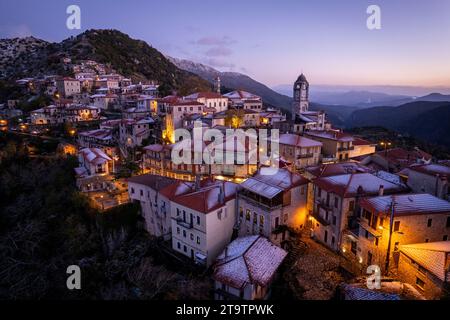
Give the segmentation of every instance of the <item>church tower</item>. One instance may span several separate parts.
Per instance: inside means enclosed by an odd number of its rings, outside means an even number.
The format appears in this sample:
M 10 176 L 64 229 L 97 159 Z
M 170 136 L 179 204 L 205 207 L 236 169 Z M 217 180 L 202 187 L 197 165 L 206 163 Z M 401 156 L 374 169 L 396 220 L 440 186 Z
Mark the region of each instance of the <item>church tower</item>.
M 214 87 L 215 91 L 219 94 L 221 94 L 221 80 L 219 76 L 217 76 L 214 80 Z
M 309 108 L 309 84 L 306 78 L 303 73 L 299 77 L 294 84 L 293 91 L 293 96 L 294 100 L 292 113 L 295 120 L 295 115 L 299 115 L 300 113 L 307 112 Z

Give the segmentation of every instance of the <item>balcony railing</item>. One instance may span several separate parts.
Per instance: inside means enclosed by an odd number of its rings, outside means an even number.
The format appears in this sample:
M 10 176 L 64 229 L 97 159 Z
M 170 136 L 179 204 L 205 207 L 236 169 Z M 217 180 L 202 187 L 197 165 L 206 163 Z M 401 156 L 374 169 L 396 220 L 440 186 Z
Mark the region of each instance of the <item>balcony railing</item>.
M 270 211 L 282 208 L 282 204 L 271 205 L 260 202 L 255 199 L 252 198 L 241 193 L 239 193 L 239 197 L 240 197 L 247 201 L 253 205 L 262 208 L 263 210 L 267 210 Z
M 297 155 L 297 159 L 302 159 L 313 158 L 314 156 L 314 154 L 312 153 L 306 153 L 308 154 L 303 154 Z
M 339 152 L 344 151 L 350 151 L 354 150 L 354 146 L 349 146 L 351 147 L 342 147 L 338 148 L 338 150 Z
M 189 222 L 182 220 L 184 219 L 178 218 L 176 219 L 175 219 L 178 225 L 179 225 L 183 227 L 188 229 L 192 229 L 193 227 L 193 222 Z

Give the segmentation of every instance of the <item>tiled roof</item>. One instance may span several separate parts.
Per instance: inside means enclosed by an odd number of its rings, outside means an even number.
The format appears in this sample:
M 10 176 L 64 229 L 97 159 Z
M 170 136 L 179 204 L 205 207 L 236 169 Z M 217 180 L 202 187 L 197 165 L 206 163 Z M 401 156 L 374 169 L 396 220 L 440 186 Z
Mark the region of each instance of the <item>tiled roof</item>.
M 361 200 L 361 207 L 379 212 L 386 212 L 394 199 L 395 202 L 395 215 L 400 216 L 420 214 L 429 214 L 446 212 L 450 213 L 450 202 L 437 198 L 429 194 L 423 193 L 425 194 L 408 194 L 389 196 L 384 196 L 365 199 Z
M 315 130 L 311 130 L 306 132 L 306 134 L 315 137 L 328 139 L 335 140 L 343 142 L 349 142 L 354 140 L 354 138 L 349 134 L 344 133 L 339 131 L 330 130 L 326 131 Z
M 403 192 L 407 190 L 406 188 L 392 183 L 377 177 L 369 173 L 357 173 L 355 174 L 350 174 L 317 178 L 313 183 L 317 186 L 325 190 L 339 195 L 342 197 L 352 197 L 360 193 L 365 196 L 378 194 L 381 186 L 384 188 L 384 194 Z
M 95 165 L 100 164 L 102 164 L 108 161 L 112 161 L 113 160 L 100 149 L 98 148 L 85 148 L 80 150 L 80 153 L 85 160 L 86 161 Z
M 287 255 L 287 252 L 281 248 L 273 244 L 267 239 L 260 236 L 249 236 L 247 237 L 239 238 L 230 243 L 217 259 L 214 269 L 214 279 L 237 289 L 243 288 L 247 284 L 256 284 L 264 287 L 270 283 L 279 267 Z
M 271 199 L 281 192 L 289 190 L 294 187 L 306 184 L 310 181 L 298 174 L 290 172 L 289 170 L 280 168 L 281 169 L 275 170 L 272 168 L 262 168 L 255 176 L 248 179 L 241 184 L 242 187 L 248 190 L 261 195 L 269 199 Z M 274 170 L 273 174 L 269 171 Z
M 409 169 L 415 171 L 423 173 L 429 175 L 435 176 L 439 175 L 441 177 L 446 177 L 448 180 L 450 177 L 450 167 L 436 164 L 427 164 L 425 165 L 418 165 L 409 167 Z
M 189 208 L 198 212 L 208 213 L 217 209 L 224 206 L 226 202 L 227 202 L 234 198 L 238 188 L 238 185 L 230 182 L 222 181 L 217 181 L 204 186 L 202 186 L 199 190 L 188 193 L 174 198 L 173 201 L 179 204 Z M 220 199 L 219 194 L 223 191 L 224 203 L 222 203 L 218 200 Z
M 353 141 L 353 145 L 355 146 L 368 145 L 376 145 L 376 143 L 372 143 L 369 141 L 359 138 L 355 137 Z
M 354 173 L 368 173 L 372 171 L 372 170 L 356 162 L 342 162 L 340 163 L 336 163 L 324 164 L 317 166 L 310 167 L 306 168 L 306 172 L 307 171 L 316 177 L 325 177 L 345 174 Z
M 450 282 L 450 272 L 448 269 L 448 262 L 450 251 L 450 241 L 445 241 L 441 242 L 435 242 L 405 245 L 400 246 L 400 252 L 407 256 L 415 262 L 423 267 L 438 277 L 440 280 Z
M 392 148 L 394 149 L 389 149 L 385 151 L 381 151 L 377 152 L 377 154 L 396 164 L 403 165 L 408 165 L 416 163 L 418 159 L 430 160 L 432 157 L 431 155 L 425 152 L 418 149 L 410 151 L 406 150 L 402 148 Z
M 157 175 L 153 175 L 147 174 L 145 175 L 141 175 L 132 177 L 128 179 L 129 184 L 130 183 L 134 183 L 144 185 L 149 187 L 157 191 L 161 190 L 175 183 L 177 181 L 174 179 Z
M 313 147 L 322 146 L 322 143 L 305 137 L 294 134 L 282 134 L 279 139 L 279 143 L 282 144 L 306 148 L 307 147 Z
M 218 93 L 214 92 L 198 92 L 185 97 L 185 99 L 200 99 L 198 98 L 214 99 L 225 98 L 225 97 Z

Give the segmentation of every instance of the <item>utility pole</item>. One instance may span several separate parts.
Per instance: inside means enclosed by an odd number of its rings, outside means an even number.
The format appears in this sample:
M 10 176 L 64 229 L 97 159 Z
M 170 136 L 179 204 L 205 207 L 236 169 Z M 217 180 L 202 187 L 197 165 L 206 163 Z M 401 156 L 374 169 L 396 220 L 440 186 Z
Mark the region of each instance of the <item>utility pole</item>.
M 386 275 L 389 273 L 390 255 L 391 247 L 391 243 L 393 231 L 393 227 L 395 210 L 395 196 L 392 196 L 392 199 L 390 207 L 390 218 L 389 231 L 389 235 L 387 251 L 385 267 L 385 271 Z

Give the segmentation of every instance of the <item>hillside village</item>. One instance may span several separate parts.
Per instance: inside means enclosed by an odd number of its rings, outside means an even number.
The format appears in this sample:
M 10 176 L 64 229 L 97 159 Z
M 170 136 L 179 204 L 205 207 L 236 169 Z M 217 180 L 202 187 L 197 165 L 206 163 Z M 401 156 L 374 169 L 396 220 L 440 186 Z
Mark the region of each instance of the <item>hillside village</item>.
M 60 60 L 69 75 L 50 74 L 13 80 L 24 95 L 40 93 L 48 97 L 48 102 L 32 110 L 21 110 L 19 98 L 0 102 L 0 131 L 21 135 L 58 138 L 60 156 L 77 157 L 78 165 L 73 172 L 78 190 L 89 199 L 90 205 L 104 214 L 127 203 L 134 203 L 139 206 L 144 228 L 151 237 L 159 240 L 177 261 L 210 270 L 214 285 L 214 298 L 220 300 L 259 300 L 271 298 L 271 285 L 280 280 L 280 271 L 288 266 L 295 270 L 308 269 L 302 260 L 302 249 L 317 247 L 317 259 L 330 259 L 352 277 L 333 283 L 329 298 L 337 296 L 341 299 L 440 299 L 449 295 L 450 257 L 450 159 L 438 159 L 418 148 L 408 150 L 395 145 L 393 141 L 372 142 L 336 128 L 323 111 L 311 111 L 309 97 L 310 84 L 303 73 L 292 84 L 294 101 L 290 112 L 267 104 L 259 95 L 236 88 L 224 89 L 219 76 L 215 78 L 210 91 L 195 91 L 183 94 L 174 89 L 168 96 L 160 89 L 165 85 L 157 80 L 137 80 L 120 73 L 110 65 L 92 60 L 73 61 L 69 55 Z M 174 163 L 172 151 L 192 142 L 176 138 L 176 129 L 185 129 L 192 134 L 214 129 L 224 134 L 220 145 L 237 160 L 233 164 L 211 163 Z M 234 138 L 224 135 L 230 128 L 269 133 L 269 141 L 279 142 L 278 166 L 275 174 L 268 173 L 272 168 L 265 163 L 238 162 Z M 383 276 L 380 289 L 374 290 L 365 287 L 366 269 L 372 265 L 378 265 Z M 245 142 L 240 151 L 246 160 L 254 150 Z M 210 141 L 201 144 L 201 152 L 212 152 Z

